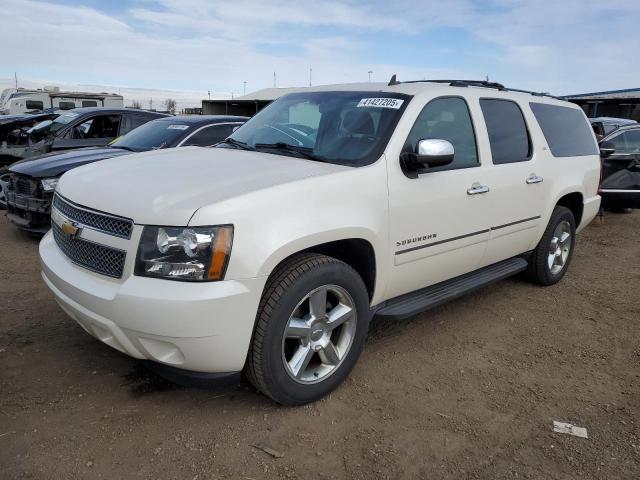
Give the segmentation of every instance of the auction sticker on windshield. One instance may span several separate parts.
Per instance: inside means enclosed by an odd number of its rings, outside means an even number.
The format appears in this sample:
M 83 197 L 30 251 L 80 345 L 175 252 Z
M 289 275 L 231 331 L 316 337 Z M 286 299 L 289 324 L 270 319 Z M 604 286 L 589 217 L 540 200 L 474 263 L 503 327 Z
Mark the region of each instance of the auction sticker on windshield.
M 376 107 L 381 108 L 400 109 L 404 101 L 404 100 L 392 98 L 362 98 L 356 107 Z

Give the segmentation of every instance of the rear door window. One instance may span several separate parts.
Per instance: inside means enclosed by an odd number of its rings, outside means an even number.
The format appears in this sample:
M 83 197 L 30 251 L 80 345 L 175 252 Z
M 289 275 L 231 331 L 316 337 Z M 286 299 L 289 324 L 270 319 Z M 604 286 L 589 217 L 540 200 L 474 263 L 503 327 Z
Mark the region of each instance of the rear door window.
M 60 101 L 59 104 L 58 108 L 61 110 L 70 110 L 75 108 L 75 104 L 74 102 L 64 101 Z
M 526 161 L 530 159 L 532 149 L 526 123 L 520 107 L 514 102 L 509 100 L 489 99 L 481 99 L 480 103 L 486 125 L 490 143 L 493 164 L 501 164 Z
M 120 135 L 123 135 L 148 122 L 148 121 L 152 119 L 142 115 L 138 115 L 126 114 L 123 118 L 121 127 L 120 131 Z
M 82 103 L 82 107 L 97 107 L 97 101 L 93 100 L 83 100 Z
M 582 110 L 575 108 L 531 102 L 530 107 L 536 119 L 542 130 L 553 157 L 566 157 L 590 155 L 598 155 L 599 151 L 591 128 Z

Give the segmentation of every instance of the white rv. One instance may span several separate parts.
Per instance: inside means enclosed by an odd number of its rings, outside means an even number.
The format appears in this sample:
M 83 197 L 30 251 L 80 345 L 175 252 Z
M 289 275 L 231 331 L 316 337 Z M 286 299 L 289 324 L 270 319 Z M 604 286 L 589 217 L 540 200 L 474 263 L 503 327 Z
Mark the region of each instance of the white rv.
M 80 107 L 101 107 L 120 108 L 124 107 L 123 96 L 109 93 L 70 92 L 60 91 L 59 87 L 46 87 L 42 89 L 36 89 L 10 88 L 3 90 L 0 96 L 0 114 L 20 114 L 37 111 L 58 110 L 68 110 Z

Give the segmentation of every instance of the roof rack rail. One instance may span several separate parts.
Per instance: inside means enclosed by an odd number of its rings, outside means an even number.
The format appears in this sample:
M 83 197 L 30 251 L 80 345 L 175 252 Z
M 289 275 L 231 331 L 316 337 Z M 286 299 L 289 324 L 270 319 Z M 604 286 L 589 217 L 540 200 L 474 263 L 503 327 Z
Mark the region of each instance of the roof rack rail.
M 534 96 L 543 96 L 558 99 L 560 98 L 544 92 L 536 92 L 527 90 L 508 88 L 500 83 L 483 80 L 439 79 L 427 79 L 421 80 L 401 81 L 397 80 L 397 76 L 395 73 L 388 84 L 388 86 L 392 86 L 411 83 L 441 83 L 456 87 L 475 87 L 492 88 L 501 91 L 507 91 L 530 94 Z

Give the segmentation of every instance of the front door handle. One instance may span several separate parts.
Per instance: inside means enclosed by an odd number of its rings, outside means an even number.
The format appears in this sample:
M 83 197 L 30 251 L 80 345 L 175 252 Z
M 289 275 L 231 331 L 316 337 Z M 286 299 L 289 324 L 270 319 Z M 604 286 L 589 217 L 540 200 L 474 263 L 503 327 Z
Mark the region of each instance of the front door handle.
M 530 175 L 530 176 L 526 178 L 526 183 L 529 184 L 534 184 L 543 182 L 543 177 L 533 174 Z
M 467 194 L 470 195 L 483 194 L 489 192 L 490 190 L 488 186 L 484 186 L 477 183 L 474 183 L 471 188 L 467 189 Z

